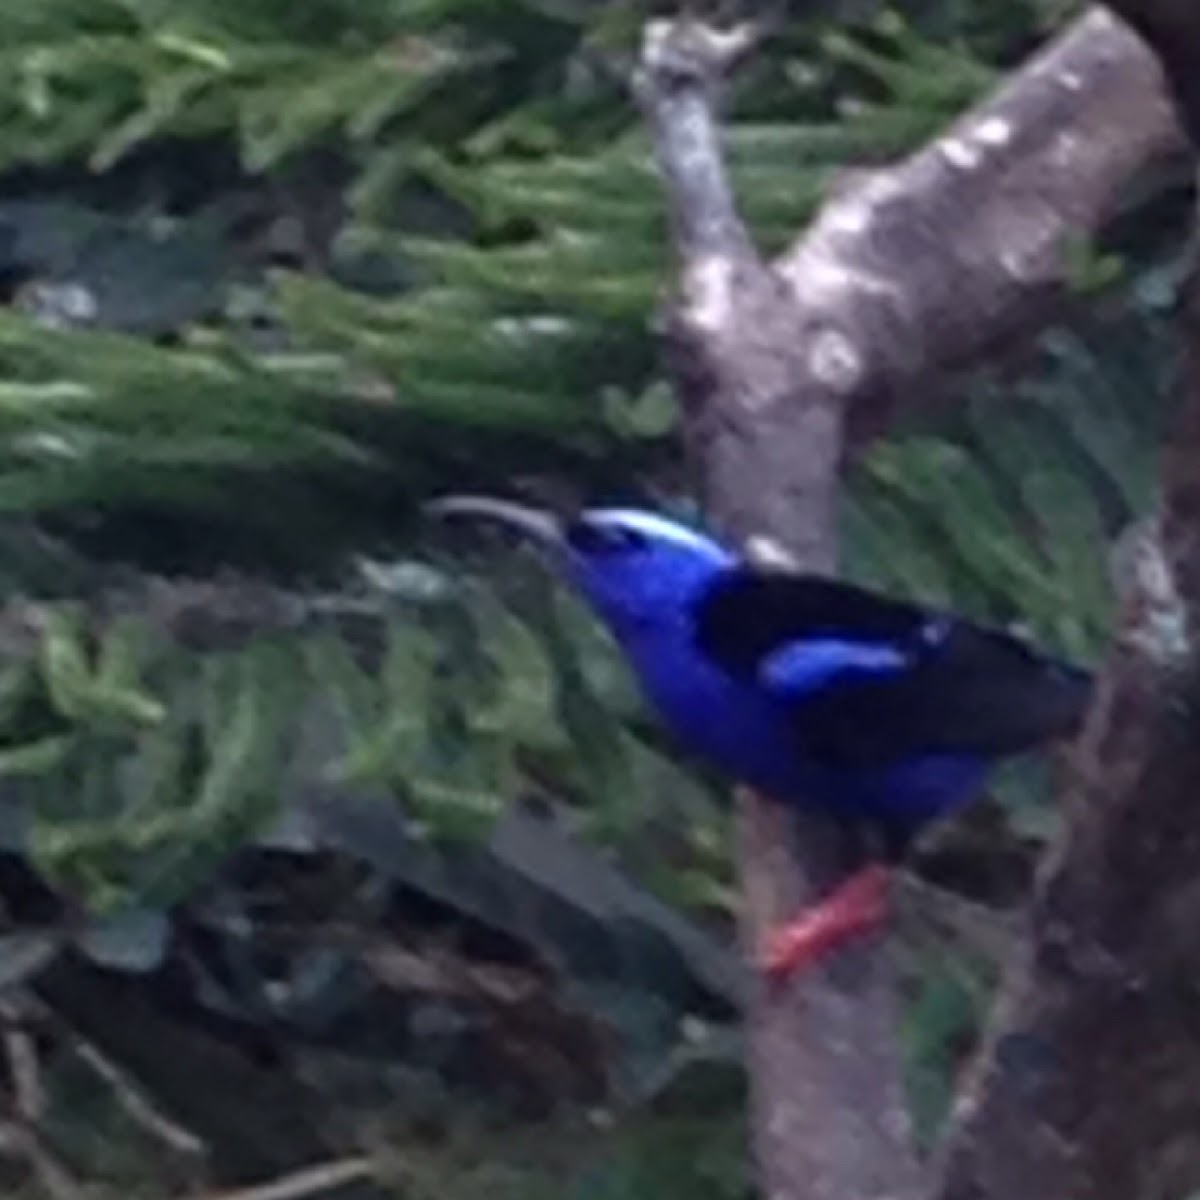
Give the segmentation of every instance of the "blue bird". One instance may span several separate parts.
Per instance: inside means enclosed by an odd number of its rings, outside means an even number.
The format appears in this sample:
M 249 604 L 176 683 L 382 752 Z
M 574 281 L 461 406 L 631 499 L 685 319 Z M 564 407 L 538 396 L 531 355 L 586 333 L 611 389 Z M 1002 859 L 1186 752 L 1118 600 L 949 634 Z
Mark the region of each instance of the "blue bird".
M 731 778 L 781 802 L 819 806 L 845 824 L 874 831 L 886 862 L 895 862 L 921 827 L 972 800 L 994 762 L 1077 730 L 1089 700 L 1092 682 L 1085 671 L 1042 655 L 1014 636 L 832 579 L 757 566 L 702 533 L 647 510 L 592 508 L 564 521 L 540 510 L 496 498 L 460 496 L 433 502 L 433 514 L 495 520 L 534 541 L 609 627 L 652 705 L 678 743 Z M 770 935 L 761 960 L 769 974 L 785 975 L 884 920 L 888 869 L 878 860 L 857 871 L 816 905 Z

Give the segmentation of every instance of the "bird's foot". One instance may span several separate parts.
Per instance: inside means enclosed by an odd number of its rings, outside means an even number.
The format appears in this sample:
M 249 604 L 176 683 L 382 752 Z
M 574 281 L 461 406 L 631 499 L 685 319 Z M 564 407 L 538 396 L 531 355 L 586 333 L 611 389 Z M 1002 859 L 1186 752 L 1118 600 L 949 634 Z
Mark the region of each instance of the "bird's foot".
M 874 864 L 858 871 L 823 899 L 787 923 L 770 931 L 760 956 L 760 965 L 769 979 L 780 983 L 799 970 L 812 966 L 845 942 L 879 927 L 887 916 L 889 874 L 885 866 Z

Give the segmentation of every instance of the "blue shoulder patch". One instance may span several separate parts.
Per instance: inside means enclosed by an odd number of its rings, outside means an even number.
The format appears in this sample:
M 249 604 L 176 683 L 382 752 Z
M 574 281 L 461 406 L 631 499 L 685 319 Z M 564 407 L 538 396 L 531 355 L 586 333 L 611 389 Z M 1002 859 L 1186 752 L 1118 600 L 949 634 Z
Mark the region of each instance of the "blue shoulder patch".
M 912 660 L 900 649 L 877 642 L 867 643 L 851 641 L 843 638 L 821 638 L 790 642 L 770 654 L 763 660 L 760 676 L 762 683 L 772 690 L 797 697 L 814 692 L 838 677 L 856 675 L 882 676 L 901 672 Z

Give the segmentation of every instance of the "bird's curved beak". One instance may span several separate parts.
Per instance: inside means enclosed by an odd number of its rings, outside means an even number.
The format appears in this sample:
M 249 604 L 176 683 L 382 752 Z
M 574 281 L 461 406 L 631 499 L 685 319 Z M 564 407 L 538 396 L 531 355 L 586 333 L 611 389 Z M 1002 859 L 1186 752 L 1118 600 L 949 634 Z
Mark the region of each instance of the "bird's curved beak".
M 563 523 L 550 512 L 515 502 L 491 497 L 462 495 L 441 498 L 423 506 L 423 511 L 436 518 L 464 518 L 494 521 L 527 538 L 540 549 L 561 553 L 565 547 Z

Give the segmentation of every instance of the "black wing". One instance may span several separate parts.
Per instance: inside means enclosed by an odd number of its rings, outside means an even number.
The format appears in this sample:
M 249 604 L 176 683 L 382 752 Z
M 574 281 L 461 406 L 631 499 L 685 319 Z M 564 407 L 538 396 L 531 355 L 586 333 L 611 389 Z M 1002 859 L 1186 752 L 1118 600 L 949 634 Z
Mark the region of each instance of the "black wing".
M 1090 677 L 1083 671 L 1043 656 L 1012 635 L 874 594 L 854 585 L 813 577 L 744 569 L 730 574 L 707 596 L 698 612 L 697 637 L 700 647 L 732 674 L 753 679 L 789 705 L 804 754 L 836 766 L 882 765 L 921 753 L 973 753 L 991 757 L 1016 753 L 1077 729 L 1090 697 Z M 840 665 L 826 653 L 819 673 L 803 668 L 805 646 L 847 647 Z

